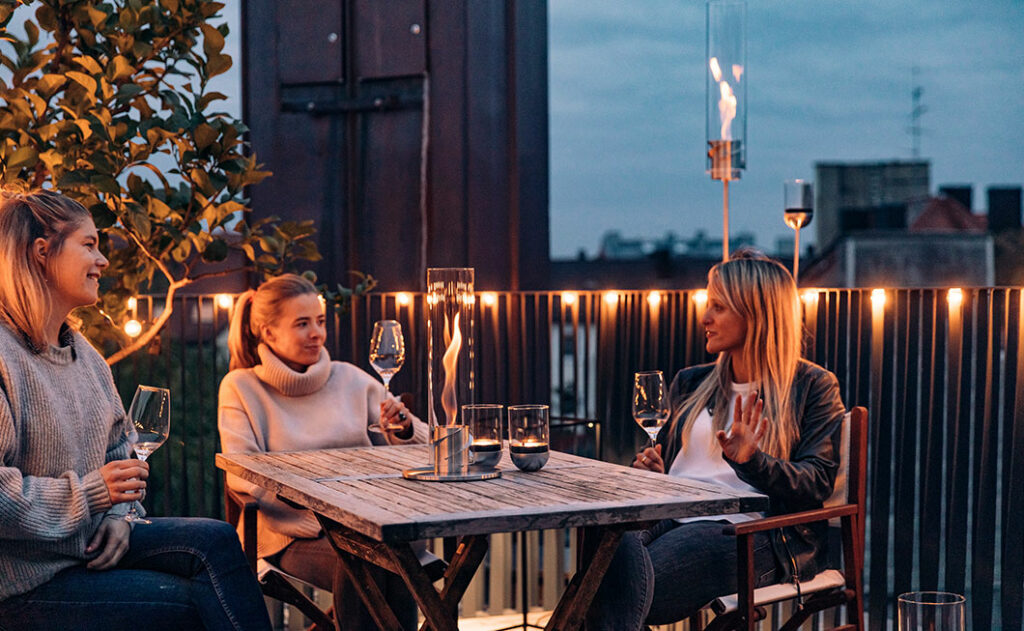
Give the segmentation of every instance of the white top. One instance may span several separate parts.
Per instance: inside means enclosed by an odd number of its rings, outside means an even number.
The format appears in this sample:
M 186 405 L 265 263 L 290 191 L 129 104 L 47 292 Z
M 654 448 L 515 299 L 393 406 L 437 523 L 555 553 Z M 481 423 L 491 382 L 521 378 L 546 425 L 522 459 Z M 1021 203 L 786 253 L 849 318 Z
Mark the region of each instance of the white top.
M 332 361 L 323 348 L 318 361 L 301 374 L 288 367 L 267 347 L 261 344 L 258 349 L 262 363 L 252 368 L 233 370 L 226 375 L 220 384 L 218 421 L 223 453 L 292 451 L 346 447 L 372 446 L 367 426 L 379 422 L 379 407 L 384 395 L 384 385 L 354 364 Z M 320 526 L 310 511 L 295 509 L 281 501 L 271 492 L 228 473 L 225 480 L 231 489 L 253 496 L 259 504 L 258 523 L 258 557 L 269 556 L 281 550 L 296 538 L 313 538 L 320 534 Z M 414 434 L 409 440 L 391 438 L 392 443 L 426 442 L 428 432 L 427 425 L 412 415 Z
M 736 490 L 762 492 L 743 482 L 724 458 L 721 447 L 712 428 L 712 417 L 706 408 L 701 411 L 694 424 L 685 450 L 680 451 L 671 464 L 668 474 L 723 486 Z M 681 523 L 704 520 L 721 520 L 736 523 L 765 517 L 763 513 L 743 513 L 736 514 L 682 518 L 676 520 Z M 739 384 L 734 382 L 731 386 L 726 431 L 730 430 L 735 408 L 736 395 L 748 396 L 754 389 L 754 384 L 748 383 Z

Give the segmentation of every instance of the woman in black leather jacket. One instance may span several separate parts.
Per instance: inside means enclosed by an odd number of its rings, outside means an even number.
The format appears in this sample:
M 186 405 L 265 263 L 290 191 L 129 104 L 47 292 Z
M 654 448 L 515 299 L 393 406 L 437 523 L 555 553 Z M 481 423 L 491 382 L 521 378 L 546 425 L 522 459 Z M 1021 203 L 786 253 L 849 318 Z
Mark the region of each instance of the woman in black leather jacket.
M 673 414 L 654 447 L 637 454 L 634 467 L 767 494 L 772 515 L 819 508 L 832 491 L 838 466 L 839 431 L 844 410 L 834 374 L 800 357 L 802 319 L 794 280 L 782 264 L 746 253 L 713 267 L 709 274 L 707 307 L 703 319 L 707 352 L 719 354 L 715 363 L 680 370 L 669 388 Z M 723 523 L 759 518 L 760 513 L 666 520 L 648 530 L 625 534 L 585 621 L 588 631 L 641 629 L 644 624 L 665 624 L 686 618 L 713 599 L 736 591 L 736 538 L 722 534 Z M 755 575 L 758 586 L 813 576 L 823 565 L 826 555 L 827 523 L 755 535 Z

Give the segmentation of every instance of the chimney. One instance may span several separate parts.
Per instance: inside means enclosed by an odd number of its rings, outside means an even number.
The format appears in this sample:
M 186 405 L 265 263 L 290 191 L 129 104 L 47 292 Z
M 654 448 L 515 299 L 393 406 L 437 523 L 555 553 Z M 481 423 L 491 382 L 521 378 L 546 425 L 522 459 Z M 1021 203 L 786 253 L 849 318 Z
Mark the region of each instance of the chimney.
M 939 187 L 939 196 L 955 200 L 964 206 L 968 211 L 972 211 L 972 185 L 954 184 L 944 185 Z
M 1008 230 L 1020 229 L 1022 225 L 1021 215 L 1022 209 L 1022 186 L 992 186 L 987 189 L 988 203 L 988 230 L 992 233 L 998 233 Z

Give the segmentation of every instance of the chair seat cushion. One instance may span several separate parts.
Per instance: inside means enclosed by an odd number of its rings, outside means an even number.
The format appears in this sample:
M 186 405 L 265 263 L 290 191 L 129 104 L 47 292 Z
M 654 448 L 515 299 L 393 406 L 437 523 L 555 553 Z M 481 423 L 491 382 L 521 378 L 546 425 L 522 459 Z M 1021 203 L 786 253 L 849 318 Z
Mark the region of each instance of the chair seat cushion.
M 805 596 L 811 594 L 844 586 L 846 582 L 842 573 L 834 569 L 830 569 L 817 574 L 812 580 L 800 582 L 800 593 Z M 764 605 L 797 597 L 797 590 L 795 585 L 791 583 L 779 583 L 755 589 L 754 598 L 755 605 Z M 731 594 L 714 600 L 711 604 L 712 609 L 718 616 L 738 609 L 738 594 Z

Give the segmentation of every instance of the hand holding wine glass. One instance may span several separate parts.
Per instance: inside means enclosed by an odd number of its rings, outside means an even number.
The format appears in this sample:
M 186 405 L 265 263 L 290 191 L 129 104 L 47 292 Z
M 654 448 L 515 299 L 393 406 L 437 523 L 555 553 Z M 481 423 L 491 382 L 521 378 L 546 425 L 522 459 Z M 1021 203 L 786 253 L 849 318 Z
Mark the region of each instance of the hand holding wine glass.
M 657 436 L 670 414 L 669 405 L 665 391 L 665 381 L 662 371 L 644 371 L 635 373 L 632 403 L 633 418 L 648 435 L 650 439 L 650 447 L 654 448 Z
M 401 368 L 404 363 L 405 355 L 405 347 L 401 324 L 394 320 L 382 320 L 375 323 L 370 343 L 369 360 L 375 371 L 380 375 L 385 387 L 385 400 L 390 396 L 389 382 Z M 406 427 L 402 424 L 389 424 L 384 429 L 391 431 L 399 431 Z M 380 429 L 380 424 L 376 424 L 369 429 Z
M 130 422 L 128 432 L 135 454 L 144 463 L 149 455 L 164 443 L 169 434 L 170 416 L 170 391 L 164 388 L 140 385 L 136 391 L 128 414 Z M 124 520 L 131 522 L 148 524 L 152 522 L 137 515 L 134 503 Z

